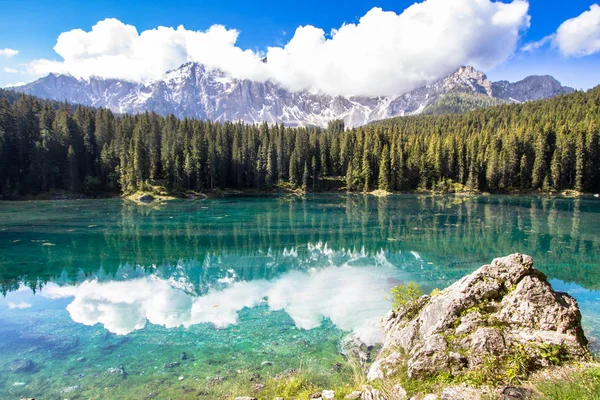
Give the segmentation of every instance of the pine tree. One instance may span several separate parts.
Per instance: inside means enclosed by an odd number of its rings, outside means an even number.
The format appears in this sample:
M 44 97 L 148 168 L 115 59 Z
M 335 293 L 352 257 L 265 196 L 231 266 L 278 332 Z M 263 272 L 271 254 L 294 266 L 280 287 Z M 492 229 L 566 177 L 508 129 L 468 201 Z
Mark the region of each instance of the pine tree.
M 307 190 L 308 186 L 308 182 L 310 174 L 308 165 L 307 161 L 305 161 L 304 166 L 302 180 L 302 188 L 305 192 Z
M 378 181 L 378 186 L 379 190 L 390 191 L 390 158 L 389 149 L 387 145 L 385 145 L 382 152 L 380 161 L 380 165 Z
M 578 129 L 576 133 L 576 145 L 575 177 L 575 181 L 574 186 L 575 190 L 582 192 L 584 189 L 584 183 L 585 161 L 586 157 L 585 150 L 585 133 L 582 129 Z
M 297 187 L 299 182 L 298 177 L 297 153 L 295 149 L 294 150 L 291 155 L 289 165 L 289 181 L 292 187 Z
M 72 146 L 69 146 L 67 153 L 69 168 L 68 180 L 69 184 L 69 190 L 74 193 L 79 191 L 79 172 L 78 161 Z

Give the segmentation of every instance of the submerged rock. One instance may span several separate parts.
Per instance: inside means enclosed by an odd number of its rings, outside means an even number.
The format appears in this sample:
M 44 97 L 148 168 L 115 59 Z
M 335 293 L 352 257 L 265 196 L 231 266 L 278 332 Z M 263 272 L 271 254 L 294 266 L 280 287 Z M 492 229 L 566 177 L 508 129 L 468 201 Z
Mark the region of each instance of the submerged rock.
M 121 375 L 124 379 L 127 375 L 127 373 L 124 366 L 122 365 L 121 365 L 117 368 L 108 368 L 107 373 L 108 374 Z
M 130 340 L 124 336 L 118 336 L 111 333 L 107 333 L 104 337 L 103 341 L 99 347 L 103 352 L 111 353 L 120 346 L 128 342 Z
M 225 382 L 228 379 L 225 377 L 218 376 L 213 378 L 208 379 L 208 386 L 214 386 L 219 385 Z
M 496 259 L 432 297 L 423 296 L 405 309 L 390 313 L 384 320 L 385 337 L 382 349 L 368 373 L 368 380 L 381 379 L 405 370 L 410 378 L 431 377 L 442 372 L 447 372 L 460 376 L 491 361 L 496 362 L 498 366 L 520 356 L 531 370 L 549 365 L 559 359 L 580 360 L 587 356 L 587 342 L 581 326 L 581 315 L 575 300 L 567 294 L 555 292 L 547 281 L 546 276 L 533 268 L 532 258 L 518 253 L 510 256 Z M 442 398 L 453 398 L 448 394 Z
M 80 386 L 78 385 L 73 385 L 75 386 L 70 386 L 63 389 L 62 392 L 63 393 L 71 393 L 76 391 L 80 389 Z
M 258 392 L 266 388 L 266 385 L 261 383 L 255 383 L 252 388 L 254 392 Z
M 35 369 L 35 365 L 32 361 L 28 360 L 20 359 L 12 362 L 8 364 L 8 369 L 10 372 L 19 373 L 29 373 L 34 371 Z
M 165 363 L 164 366 L 165 369 L 171 369 L 180 366 L 180 363 L 178 362 L 168 362 L 170 363 Z

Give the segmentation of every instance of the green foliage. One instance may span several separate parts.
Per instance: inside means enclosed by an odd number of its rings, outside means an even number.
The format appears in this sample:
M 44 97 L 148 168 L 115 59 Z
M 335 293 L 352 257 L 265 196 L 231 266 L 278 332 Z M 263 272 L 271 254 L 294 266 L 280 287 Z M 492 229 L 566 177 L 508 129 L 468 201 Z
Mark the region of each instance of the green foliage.
M 306 190 L 328 190 L 322 183 L 329 179 L 345 179 L 346 190 L 369 192 L 374 189 L 386 191 L 422 190 L 440 192 L 488 191 L 493 192 L 571 190 L 600 193 L 600 142 L 598 128 L 600 124 L 600 86 L 585 93 L 581 92 L 542 101 L 485 108 L 462 114 L 404 117 L 381 121 L 360 128 L 346 129 L 342 121 L 332 121 L 326 130 L 314 127 L 287 128 L 282 125 L 222 123 L 165 117 L 152 113 L 115 116 L 108 110 L 68 105 L 0 90 L 0 180 L 4 196 L 8 197 L 64 190 L 76 192 L 137 192 L 149 180 L 162 180 L 168 191 L 177 193 L 225 190 L 262 190 L 289 186 Z M 425 113 L 444 114 L 492 105 L 488 97 L 454 92 L 429 108 Z
M 100 193 L 102 187 L 102 183 L 98 177 L 88 175 L 88 176 L 85 177 L 84 184 L 84 190 L 83 190 L 86 195 L 96 195 Z
M 518 383 L 527 378 L 532 369 L 531 362 L 531 358 L 529 354 L 529 350 L 524 346 L 526 345 L 516 344 L 507 357 L 504 364 L 504 368 L 507 379 L 511 383 Z
M 436 102 L 427 106 L 422 113 L 425 115 L 438 115 L 463 113 L 481 108 L 484 108 L 506 104 L 506 101 L 481 94 L 476 93 L 458 92 L 454 92 L 446 95 L 437 100 Z
M 560 365 L 565 362 L 569 361 L 569 355 L 567 349 L 564 345 L 551 344 L 545 343 L 541 343 L 539 347 L 540 356 L 549 362 L 554 365 Z
M 317 389 L 314 386 L 306 377 L 299 375 L 295 375 L 285 379 L 278 383 L 275 389 L 275 392 L 277 396 L 285 398 L 308 398 L 309 395 Z
M 396 310 L 409 308 L 411 304 L 421 297 L 424 293 L 420 286 L 414 282 L 411 281 L 405 285 L 398 285 L 392 288 L 391 287 L 392 302 L 393 308 Z

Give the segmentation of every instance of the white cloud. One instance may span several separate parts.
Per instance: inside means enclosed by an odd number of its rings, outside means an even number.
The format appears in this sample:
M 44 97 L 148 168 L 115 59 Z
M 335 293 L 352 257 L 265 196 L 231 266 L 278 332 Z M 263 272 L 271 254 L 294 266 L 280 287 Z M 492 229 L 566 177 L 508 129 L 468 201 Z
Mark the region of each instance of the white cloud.
M 19 54 L 19 51 L 17 50 L 12 49 L 8 48 L 3 48 L 5 49 L 0 49 L 0 56 L 4 56 L 5 57 L 10 58 Z
M 9 73 L 18 73 L 18 70 L 12 68 L 6 67 L 2 70 L 4 70 L 4 72 Z
M 554 33 L 553 35 L 549 35 L 545 37 L 538 41 L 532 42 L 530 42 L 524 45 L 521 49 L 521 51 L 527 52 L 531 52 L 536 50 L 546 45 L 546 44 L 551 42 L 555 37 Z
M 594 3 L 589 9 L 577 17 L 567 20 L 561 24 L 556 33 L 553 43 L 560 51 L 564 56 L 573 56 L 578 57 L 585 56 L 600 52 L 600 6 Z
M 521 31 L 529 26 L 528 1 L 516 0 L 510 3 L 495 2 L 488 0 L 426 0 L 408 7 L 401 15 L 374 7 L 355 24 L 345 24 L 327 36 L 323 30 L 312 26 L 300 26 L 284 47 L 269 47 L 264 55 L 235 46 L 239 31 L 216 25 L 205 31 L 190 31 L 181 26 L 177 28 L 161 27 L 139 33 L 136 28 L 114 19 L 101 20 L 88 32 L 78 29 L 60 34 L 54 49 L 64 61 L 36 60 L 30 64 L 30 71 L 38 76 L 52 72 L 66 73 L 85 78 L 92 76 L 142 81 L 160 78 L 166 70 L 173 69 L 188 61 L 201 62 L 212 68 L 219 68 L 235 76 L 262 81 L 273 80 L 292 90 L 307 89 L 331 94 L 384 95 L 403 92 L 439 78 L 461 65 L 468 64 L 485 70 L 505 61 L 514 53 Z M 263 56 L 268 56 L 268 63 L 259 62 Z
M 14 83 L 10 83 L 5 85 L 4 87 L 6 88 L 17 87 L 22 86 L 27 84 L 27 82 L 16 82 Z
M 26 302 L 22 302 L 18 303 L 8 302 L 8 305 L 9 309 L 24 309 L 31 308 L 32 306 L 31 304 Z

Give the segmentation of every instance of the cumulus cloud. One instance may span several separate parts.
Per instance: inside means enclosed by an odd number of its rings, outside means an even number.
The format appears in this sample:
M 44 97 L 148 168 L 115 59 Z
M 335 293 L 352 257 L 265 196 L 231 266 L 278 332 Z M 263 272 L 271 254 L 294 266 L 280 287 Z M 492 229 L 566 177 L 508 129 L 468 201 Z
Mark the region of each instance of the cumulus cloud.
M 560 25 L 553 40 L 553 44 L 558 48 L 563 55 L 578 57 L 585 56 L 600 52 L 600 6 L 594 3 L 589 9 L 578 16 L 574 18 L 567 20 Z
M 19 51 L 14 49 L 6 48 L 2 49 L 0 49 L 0 56 L 3 56 L 9 58 L 15 56 L 19 54 Z
M 217 25 L 205 31 L 192 31 L 180 26 L 176 28 L 160 27 L 139 33 L 135 27 L 114 19 L 101 20 L 89 31 L 78 29 L 60 34 L 54 49 L 63 61 L 42 59 L 33 61 L 29 69 L 33 74 L 65 73 L 84 78 L 94 76 L 141 81 L 158 79 L 168 70 L 190 61 L 200 62 L 211 68 L 218 68 L 236 77 L 261 81 L 272 80 L 292 90 L 311 90 L 337 95 L 377 95 L 398 94 L 439 78 L 461 65 L 467 64 L 486 70 L 510 58 L 516 48 L 521 31 L 529 26 L 528 1 L 516 0 L 506 3 L 483 0 L 426 0 L 409 7 L 399 14 L 374 7 L 356 23 L 343 25 L 329 34 L 314 26 L 300 26 L 284 46 L 270 47 L 262 54 L 235 46 L 240 32 Z M 265 55 L 268 63 L 260 62 Z
M 4 70 L 4 72 L 9 73 L 18 73 L 18 70 L 12 68 L 6 67 L 2 70 Z
M 118 334 L 126 334 L 144 327 L 147 322 L 167 327 L 188 326 L 201 323 L 211 323 L 218 327 L 225 327 L 237 323 L 239 310 L 266 303 L 271 310 L 284 310 L 290 315 L 299 329 L 312 329 L 321 325 L 323 318 L 329 318 L 339 329 L 354 332 L 364 341 L 373 343 L 380 339 L 380 328 L 377 322 L 389 309 L 389 302 L 385 300 L 385 295 L 396 280 L 399 271 L 389 263 L 377 267 L 355 267 L 346 265 L 302 272 L 290 272 L 273 281 L 261 280 L 235 282 L 220 290 L 212 290 L 203 296 L 195 297 L 172 286 L 169 281 L 152 276 L 125 281 L 100 282 L 96 280 L 89 280 L 77 285 L 60 286 L 54 283 L 47 284 L 41 292 L 43 296 L 54 299 L 73 297 L 73 301 L 66 307 L 73 321 L 90 326 L 100 323 L 109 331 Z

